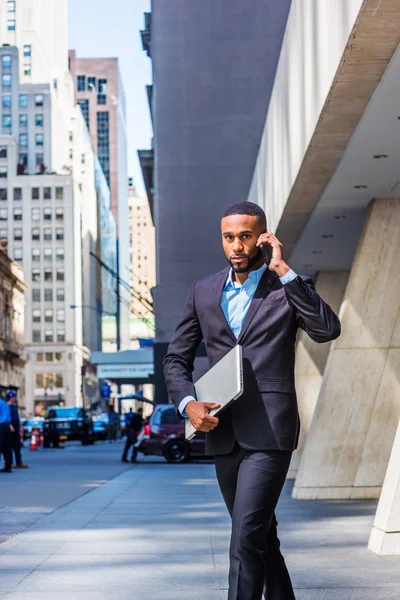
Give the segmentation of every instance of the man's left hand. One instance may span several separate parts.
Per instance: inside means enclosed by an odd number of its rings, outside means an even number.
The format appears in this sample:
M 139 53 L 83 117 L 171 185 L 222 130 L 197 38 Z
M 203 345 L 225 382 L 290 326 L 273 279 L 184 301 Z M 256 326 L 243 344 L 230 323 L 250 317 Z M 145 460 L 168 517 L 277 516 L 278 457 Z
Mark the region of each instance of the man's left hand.
M 270 270 L 275 272 L 279 277 L 283 277 L 290 269 L 290 268 L 284 260 L 283 257 L 283 245 L 269 229 L 267 232 L 262 234 L 258 239 L 257 244 L 258 248 L 262 243 L 264 246 L 270 246 L 272 249 L 272 255 L 268 266 Z

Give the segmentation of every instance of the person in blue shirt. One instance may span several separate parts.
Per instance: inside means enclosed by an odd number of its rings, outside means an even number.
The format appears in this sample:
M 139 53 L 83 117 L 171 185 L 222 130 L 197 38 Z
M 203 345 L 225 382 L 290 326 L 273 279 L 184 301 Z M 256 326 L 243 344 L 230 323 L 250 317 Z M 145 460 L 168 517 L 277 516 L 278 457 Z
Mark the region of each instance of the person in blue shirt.
M 10 409 L 7 403 L 1 396 L 0 398 L 0 455 L 3 454 L 5 464 L 4 468 L 0 470 L 1 473 L 12 473 L 12 454 L 10 441 L 11 427 L 11 416 Z
M 11 453 L 14 453 L 15 461 L 13 468 L 24 469 L 29 467 L 23 463 L 21 453 L 21 444 L 20 429 L 21 425 L 17 403 L 17 393 L 13 390 L 9 390 L 6 395 L 7 403 L 10 409 L 12 430 L 10 435 Z

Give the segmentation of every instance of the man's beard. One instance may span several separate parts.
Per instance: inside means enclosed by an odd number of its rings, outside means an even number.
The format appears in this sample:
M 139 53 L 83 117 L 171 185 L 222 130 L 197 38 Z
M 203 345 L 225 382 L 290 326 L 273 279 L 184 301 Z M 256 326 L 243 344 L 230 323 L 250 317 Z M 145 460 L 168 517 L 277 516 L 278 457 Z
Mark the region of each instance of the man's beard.
M 254 256 L 244 255 L 239 255 L 239 256 L 247 259 L 247 266 L 243 267 L 236 267 L 233 262 L 229 259 L 227 259 L 234 273 L 242 274 L 251 271 L 257 264 L 263 260 L 263 256 L 259 247 L 257 252 Z

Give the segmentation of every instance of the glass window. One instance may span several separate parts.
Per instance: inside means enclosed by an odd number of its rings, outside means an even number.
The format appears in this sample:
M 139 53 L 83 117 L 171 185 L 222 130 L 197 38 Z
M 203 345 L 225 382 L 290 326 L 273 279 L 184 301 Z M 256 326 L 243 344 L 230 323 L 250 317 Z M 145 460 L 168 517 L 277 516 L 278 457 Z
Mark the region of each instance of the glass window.
M 82 75 L 78 75 L 77 78 L 77 90 L 78 92 L 82 92 L 86 91 L 86 76 Z
M 51 261 L 53 256 L 52 249 L 50 248 L 45 248 L 44 251 L 44 260 L 49 261 Z
M 65 220 L 64 219 L 64 209 L 62 208 L 56 208 L 55 213 L 56 211 L 56 220 L 61 221 Z
M 51 352 L 46 352 L 45 355 L 45 361 L 48 362 L 53 362 L 53 353 Z
M 96 88 L 96 77 L 88 77 L 87 79 L 87 83 L 88 91 L 93 91 L 94 88 Z
M 39 282 L 40 280 L 40 269 L 35 268 L 33 269 L 32 270 L 32 281 L 35 282 Z
M 17 221 L 21 221 L 22 219 L 22 209 L 18 208 L 14 208 L 14 220 Z
M 45 309 L 45 322 L 53 322 L 53 309 Z
M 39 362 L 43 362 L 44 358 L 44 354 L 42 353 L 37 353 L 36 356 L 36 361 Z
M 57 321 L 58 322 L 64 322 L 65 320 L 65 310 L 63 309 L 57 309 L 56 315 Z
M 23 55 L 26 57 L 30 57 L 31 55 L 31 45 L 24 45 L 23 51 Z
M 0 228 L 0 240 L 7 240 L 8 238 L 8 232 L 7 228 Z
M 8 174 L 8 170 L 6 166 L 0 166 L 0 178 L 7 178 Z
M 53 290 L 50 288 L 48 288 L 44 290 L 44 298 L 46 302 L 52 302 L 53 300 Z
M 35 125 L 38 127 L 43 127 L 44 123 L 44 115 L 42 114 L 36 114 L 35 117 Z
M 54 360 L 53 362 L 59 363 L 63 363 L 64 361 L 64 353 L 62 352 L 55 352 L 54 355 Z
M 12 125 L 12 119 L 11 114 L 4 114 L 3 113 L 2 120 L 3 129 L 11 129 Z
M 7 190 L 8 192 L 7 188 L 0 188 L 0 200 L 7 200 L 8 197 Z
M 26 133 L 20 133 L 19 136 L 19 145 L 22 147 L 27 147 L 28 145 L 28 137 Z
M 106 94 L 107 92 L 107 88 L 108 80 L 106 79 L 99 79 L 98 82 L 98 93 L 101 94 Z
M 15 31 L 16 24 L 16 20 L 14 19 L 8 19 L 7 25 L 8 31 Z
M 98 94 L 97 97 L 97 104 L 100 105 L 106 105 L 107 103 L 107 96 L 104 94 Z
M 6 221 L 8 217 L 8 209 L 6 208 L 0 208 L 0 221 Z
M 8 0 L 7 4 L 8 10 L 8 12 L 15 12 L 15 0 Z
M 39 221 L 40 219 L 40 209 L 38 208 L 32 208 L 32 213 L 31 211 L 32 216 L 32 220 L 35 221 Z
M 40 302 L 41 296 L 41 292 L 40 288 L 36 288 L 32 289 L 32 301 L 35 302 Z
M 22 188 L 14 188 L 13 191 L 13 197 L 14 201 L 18 201 L 22 200 Z
M 7 88 L 11 87 L 11 74 L 7 73 L 3 73 L 2 76 L 2 86 L 3 88 Z
M 57 332 L 57 341 L 60 342 L 65 342 L 65 330 L 61 329 L 58 329 Z
M 24 76 L 31 76 L 32 71 L 32 67 L 30 63 L 25 63 L 24 66 Z
M 43 237 L 44 241 L 51 241 L 52 239 L 52 229 L 50 228 L 44 228 L 43 233 Z
M 33 188 L 32 189 L 32 200 L 39 200 L 40 198 L 40 189 L 41 188 L 35 187 Z
M 40 389 L 44 387 L 44 374 L 40 373 L 36 373 L 35 376 L 35 387 L 36 389 Z
M 64 288 L 57 288 L 56 291 L 56 297 L 57 301 L 64 301 L 65 297 L 65 292 Z
M 7 158 L 7 146 L 0 146 L 0 158 Z
M 65 276 L 64 273 L 64 268 L 57 268 L 56 273 L 56 280 L 59 281 L 64 281 Z
M 56 373 L 55 376 L 55 387 L 58 388 L 63 388 L 64 386 L 64 375 L 61 373 Z
M 14 248 L 14 260 L 17 261 L 21 261 L 23 257 L 23 253 L 22 248 Z
M 90 129 L 89 106 L 89 100 L 87 99 L 78 99 L 78 102 L 77 102 L 80 107 L 87 126 L 89 131 Z
M 12 104 L 12 99 L 11 95 L 3 95 L 2 98 L 2 104 L 3 108 L 11 108 Z
M 44 280 L 48 282 L 53 280 L 53 273 L 52 268 L 45 268 L 44 271 Z
M 56 248 L 56 260 L 61 261 L 65 260 L 64 259 L 64 249 L 62 248 Z
M 35 157 L 35 161 L 37 170 L 37 172 L 42 173 L 46 170 L 44 164 L 44 154 L 42 153 L 36 153 Z
M 40 229 L 41 228 L 36 227 L 32 228 L 32 241 L 40 241 Z
M 26 108 L 28 105 L 28 95 L 26 94 L 20 94 L 19 97 L 19 107 L 22 108 Z
M 48 207 L 49 208 L 44 208 L 43 211 L 44 220 L 52 220 L 52 209 Z
M 35 106 L 38 107 L 42 107 L 44 104 L 44 95 L 42 94 L 36 94 L 35 97 Z
M 33 322 L 40 322 L 41 320 L 41 310 L 39 309 L 34 309 L 32 312 L 32 318 Z
M 64 197 L 64 188 L 62 187 L 56 187 L 56 199 L 63 199 Z
M 35 342 L 40 342 L 41 340 L 41 334 L 40 330 L 33 330 L 32 333 L 32 341 Z
M 24 113 L 19 115 L 19 123 L 20 127 L 24 127 L 24 128 L 28 126 L 28 115 Z
M 40 133 L 36 134 L 35 135 L 35 140 L 36 146 L 43 146 L 44 144 L 44 134 Z
M 24 152 L 20 153 L 19 154 L 19 158 L 17 168 L 17 174 L 20 175 L 25 173 L 28 162 L 28 154 Z
M 50 187 L 45 187 L 44 190 L 44 194 L 43 196 L 45 200 L 48 200 L 52 198 L 52 188 Z
M 15 228 L 14 231 L 14 240 L 18 241 L 22 240 L 23 235 L 23 231 L 22 228 Z
M 61 241 L 64 240 L 64 228 L 56 228 L 56 239 L 57 241 Z
M 7 69 L 11 68 L 12 64 L 12 58 L 11 54 L 3 54 L 1 58 L 2 66 L 3 69 Z
M 45 330 L 45 342 L 53 342 L 53 331 L 51 330 Z
M 32 260 L 33 262 L 37 262 L 40 261 L 40 249 L 38 248 L 32 248 L 31 257 L 32 255 Z

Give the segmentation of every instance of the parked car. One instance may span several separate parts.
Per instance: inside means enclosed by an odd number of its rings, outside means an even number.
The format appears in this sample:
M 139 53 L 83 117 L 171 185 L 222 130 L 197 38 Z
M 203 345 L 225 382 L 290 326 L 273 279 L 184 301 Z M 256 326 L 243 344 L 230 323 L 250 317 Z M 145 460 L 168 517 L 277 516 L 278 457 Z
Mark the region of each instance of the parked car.
M 23 436 L 24 440 L 31 438 L 33 428 L 39 428 L 40 432 L 43 432 L 43 424 L 44 420 L 43 417 L 34 417 L 36 418 L 27 419 L 25 418 L 21 419 L 21 424 L 23 428 Z
M 178 418 L 174 407 L 170 404 L 157 404 L 142 432 L 143 438 L 138 450 L 145 455 L 155 455 L 164 456 L 169 463 L 181 463 L 189 460 L 193 457 L 205 457 L 205 434 L 201 432 L 197 433 L 193 440 L 189 441 L 185 440 L 185 426 L 184 421 Z
M 43 429 L 44 439 L 44 447 L 50 447 L 50 445 L 58 448 L 60 441 L 78 440 L 84 445 L 93 444 L 95 440 L 95 436 L 93 428 L 93 422 L 91 416 L 84 409 L 77 407 L 68 407 L 50 406 L 44 421 Z
M 106 440 L 108 435 L 108 415 L 98 415 L 93 417 L 93 429 L 95 436 L 96 440 Z

